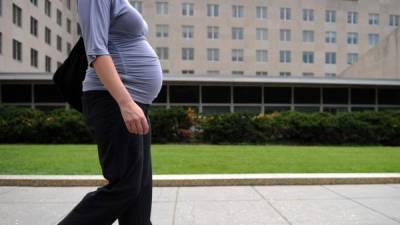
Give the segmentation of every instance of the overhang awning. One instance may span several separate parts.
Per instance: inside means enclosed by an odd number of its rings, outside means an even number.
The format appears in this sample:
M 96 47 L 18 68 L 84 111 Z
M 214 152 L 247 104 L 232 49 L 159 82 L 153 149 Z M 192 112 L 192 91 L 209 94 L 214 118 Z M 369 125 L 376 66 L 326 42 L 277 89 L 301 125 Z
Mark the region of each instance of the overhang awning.
M 167 74 L 163 76 L 163 82 L 204 83 L 242 83 L 265 84 L 269 83 L 278 84 L 304 84 L 327 85 L 356 85 L 379 86 L 400 86 L 400 80 L 384 79 L 351 78 L 333 77 L 298 77 L 294 76 L 290 77 L 272 76 L 260 76 L 238 75 L 194 75 L 190 74 L 186 75 L 171 75 Z M 51 73 L 8 73 L 0 72 L 0 81 L 51 81 L 53 76 Z

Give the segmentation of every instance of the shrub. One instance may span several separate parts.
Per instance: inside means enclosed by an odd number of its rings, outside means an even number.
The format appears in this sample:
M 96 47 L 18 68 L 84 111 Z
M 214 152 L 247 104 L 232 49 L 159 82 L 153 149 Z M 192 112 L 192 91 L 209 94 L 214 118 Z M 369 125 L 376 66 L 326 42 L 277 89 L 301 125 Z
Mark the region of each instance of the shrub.
M 342 112 L 334 114 L 316 112 L 312 113 L 305 113 L 293 111 L 260 115 L 256 115 L 245 113 L 229 113 L 205 115 L 198 115 L 191 109 L 186 110 L 182 107 L 174 107 L 169 109 L 163 108 L 150 108 L 149 115 L 152 131 L 152 143 L 168 143 L 197 142 L 220 144 L 233 143 L 231 144 L 248 143 L 261 144 L 277 142 L 282 143 L 327 144 L 333 144 L 338 145 L 342 144 L 375 145 L 400 145 L 400 111 L 364 112 Z M 83 120 L 82 114 L 73 109 L 55 109 L 46 113 L 36 109 L 12 106 L 6 107 L 0 107 L 0 143 L 95 143 L 94 139 Z

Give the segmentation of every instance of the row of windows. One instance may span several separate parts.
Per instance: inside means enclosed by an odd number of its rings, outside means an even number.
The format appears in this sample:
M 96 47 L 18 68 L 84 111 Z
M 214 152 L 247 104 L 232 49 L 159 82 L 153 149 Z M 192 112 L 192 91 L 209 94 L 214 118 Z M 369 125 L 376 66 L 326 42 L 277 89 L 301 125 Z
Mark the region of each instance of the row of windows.
M 207 61 L 213 62 L 220 61 L 220 50 L 217 48 L 207 48 Z M 231 49 L 231 62 L 244 62 L 244 49 Z M 195 50 L 194 48 L 181 48 L 181 60 L 194 60 Z M 292 63 L 292 55 L 290 50 L 279 50 L 279 62 L 284 63 Z M 158 56 L 161 60 L 169 60 L 169 47 L 156 47 L 156 51 Z M 310 51 L 303 51 L 301 57 L 303 63 L 312 64 L 314 63 L 314 52 Z M 256 50 L 256 62 L 268 62 L 268 50 Z M 336 52 L 325 52 L 325 64 L 336 64 Z M 347 53 L 347 63 L 351 64 L 355 63 L 358 59 L 358 53 Z
M 169 103 L 199 103 L 200 97 L 202 103 L 252 103 L 259 104 L 263 103 L 268 104 L 340 104 L 344 105 L 353 104 L 361 104 L 400 105 L 400 89 L 392 88 L 357 88 L 335 87 L 293 87 L 248 86 L 242 85 L 234 86 L 212 85 L 197 86 L 195 85 L 169 85 Z M 54 85 L 38 84 L 33 85 L 25 84 L 1 84 L 2 103 L 28 103 L 32 102 L 32 93 L 34 94 L 35 102 L 63 102 Z M 167 102 L 167 87 L 163 85 L 159 94 L 154 103 L 163 103 Z
M 207 70 L 206 73 L 208 75 L 219 75 L 221 71 L 217 70 Z M 268 71 L 256 71 L 255 74 L 257 76 L 266 76 L 268 75 Z M 233 75 L 244 75 L 244 71 L 238 70 L 234 70 L 230 72 Z M 291 72 L 279 72 L 279 76 L 283 77 L 287 77 L 292 75 Z M 314 73 L 312 72 L 304 72 L 303 71 L 302 76 L 306 77 L 310 77 L 314 76 Z M 183 70 L 182 69 L 181 74 L 194 74 L 195 71 L 193 70 Z M 336 75 L 336 73 L 325 73 L 325 77 L 335 77 Z M 163 74 L 168 74 L 170 73 L 168 69 L 163 69 Z M 252 75 L 254 74 L 249 74 Z
M 244 18 L 245 16 L 244 5 L 231 5 L 231 16 L 234 18 Z M 209 17 L 219 17 L 220 13 L 220 6 L 217 4 L 206 4 L 206 10 L 207 8 L 206 15 Z M 183 2 L 185 3 L 181 3 L 181 15 L 186 16 L 194 16 L 194 3 Z M 156 15 L 169 15 L 169 2 L 156 2 Z M 268 6 L 256 6 L 255 11 L 256 19 L 268 19 Z M 292 20 L 292 8 L 281 7 L 279 13 L 281 20 Z M 314 9 L 302 9 L 302 17 L 303 21 L 315 21 Z M 357 24 L 358 22 L 359 13 L 355 11 L 348 11 L 346 16 L 347 23 L 352 24 Z M 377 13 L 368 13 L 368 25 L 380 25 L 380 15 Z M 325 22 L 330 23 L 336 23 L 336 10 L 325 10 Z M 388 24 L 391 26 L 400 26 L 400 15 L 389 15 L 389 20 Z M 142 1 L 129 1 L 139 12 L 143 13 L 143 6 Z
M 45 15 L 47 15 L 49 17 L 53 16 L 52 15 L 52 4 L 51 0 L 44 0 L 44 9 Z M 71 10 L 71 0 L 65 0 L 65 5 L 68 10 Z M 33 5 L 37 7 L 38 5 L 38 0 L 30 0 Z
M 156 24 L 156 38 L 169 38 L 169 25 L 165 24 Z M 231 27 L 231 38 L 234 40 L 244 40 L 244 27 Z M 194 25 L 183 25 L 181 34 L 182 38 L 190 39 L 194 37 Z M 219 39 L 220 33 L 219 27 L 215 26 L 208 26 L 206 35 L 208 39 Z M 315 32 L 312 30 L 302 30 L 302 42 L 315 42 Z M 256 28 L 255 30 L 256 40 L 268 40 L 268 28 Z M 292 33 L 290 29 L 279 29 L 279 37 L 281 41 L 292 41 Z M 347 44 L 358 44 L 359 36 L 358 32 L 347 32 Z M 326 43 L 337 43 L 337 33 L 333 31 L 326 31 L 325 34 L 325 39 L 324 37 Z M 368 33 L 368 43 L 372 46 L 376 45 L 379 41 L 379 33 Z
M 13 22 L 16 26 L 21 27 L 22 27 L 22 9 L 18 6 L 15 4 L 12 5 L 12 10 Z M 30 32 L 33 36 L 38 37 L 39 37 L 39 33 L 38 31 L 39 27 L 39 23 L 37 19 L 31 15 L 30 20 Z M 44 29 L 44 37 L 45 43 L 49 44 L 47 45 L 52 45 L 52 31 L 49 27 L 45 26 Z M 60 35 L 56 35 L 56 39 L 57 43 L 56 46 L 58 51 L 62 52 L 62 38 Z M 57 25 L 58 23 L 61 27 L 62 25 L 62 13 L 58 8 L 57 10 Z M 71 20 L 67 18 L 66 21 L 67 26 L 66 26 L 68 34 L 69 33 L 71 33 Z M 71 49 L 71 44 L 67 42 L 67 53 L 68 55 Z M 45 3 L 45 8 L 47 8 L 51 7 L 51 2 L 47 2 L 49 3 Z M 32 4 L 37 5 L 37 1 L 35 1 L 31 0 Z
M 22 27 L 22 11 L 21 7 L 20 7 L 14 3 L 13 2 L 12 9 L 12 13 L 13 23 L 19 27 Z M 38 21 L 35 17 L 31 16 L 30 18 L 31 22 L 30 25 L 31 29 L 31 33 L 36 36 L 37 36 L 37 30 L 36 32 L 34 31 L 38 29 Z M 62 11 L 58 9 L 57 10 L 57 24 L 62 27 Z M 69 18 L 66 18 L 66 29 L 68 33 L 71 33 L 72 22 L 71 21 Z M 48 3 L 51 4 L 51 3 L 52 2 Z
M 12 58 L 17 61 L 22 62 L 23 56 L 23 44 L 19 41 L 13 38 L 12 43 Z M 35 68 L 38 68 L 39 64 L 39 53 L 38 49 L 30 48 L 30 65 Z M 46 55 L 44 57 L 45 67 L 45 71 L 48 72 L 52 72 L 52 59 L 50 56 Z M 0 33 L 0 55 L 2 52 L 2 33 Z M 61 66 L 61 62 L 57 62 L 57 66 Z
M 209 85 L 200 87 L 187 85 L 178 86 L 170 85 L 169 88 L 170 103 L 198 103 L 200 96 L 199 90 L 201 87 L 201 97 L 202 103 L 252 103 L 287 104 L 293 103 L 298 104 L 367 104 L 400 105 L 400 89 L 380 89 L 368 88 L 355 88 L 333 87 L 326 88 L 312 87 L 271 87 L 249 86 L 213 86 Z M 158 97 L 155 102 L 165 102 L 167 95 L 165 86 L 163 86 Z M 399 98 L 392 98 L 396 96 Z

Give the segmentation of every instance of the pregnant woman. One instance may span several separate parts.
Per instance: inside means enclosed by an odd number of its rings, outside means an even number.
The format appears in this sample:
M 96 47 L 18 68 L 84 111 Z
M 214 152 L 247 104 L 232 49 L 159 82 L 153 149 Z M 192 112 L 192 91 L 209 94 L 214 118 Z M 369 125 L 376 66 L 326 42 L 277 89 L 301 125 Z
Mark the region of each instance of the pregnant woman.
M 79 20 L 85 45 L 88 62 L 88 66 L 83 84 L 82 94 L 83 114 L 86 124 L 96 140 L 99 159 L 103 176 L 108 180 L 108 184 L 99 187 L 94 191 L 87 193 L 79 203 L 57 224 L 62 225 L 111 225 L 118 219 L 119 225 L 152 225 L 150 219 L 152 199 L 152 172 L 150 148 L 151 142 L 151 129 L 148 111 L 153 100 L 157 97 L 162 85 L 162 71 L 158 56 L 145 38 L 148 31 L 148 25 L 140 13 L 125 0 L 76 0 Z

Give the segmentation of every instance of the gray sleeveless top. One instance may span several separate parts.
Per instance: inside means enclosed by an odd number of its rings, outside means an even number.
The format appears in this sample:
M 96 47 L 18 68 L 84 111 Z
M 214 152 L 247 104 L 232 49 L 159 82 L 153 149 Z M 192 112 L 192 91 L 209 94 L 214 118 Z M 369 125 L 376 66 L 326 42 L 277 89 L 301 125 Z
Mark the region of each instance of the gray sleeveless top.
M 82 84 L 83 88 L 82 91 L 95 90 L 107 90 L 102 83 L 91 64 L 97 55 L 110 55 L 112 58 L 121 79 L 134 101 L 138 101 L 142 103 L 149 104 L 157 97 L 162 85 L 162 71 L 159 58 L 154 50 L 147 40 L 148 26 L 141 14 L 126 0 L 77 0 L 78 17 L 85 45 L 87 57 L 89 65 L 86 71 L 86 76 Z

